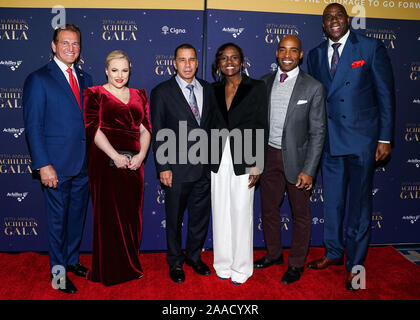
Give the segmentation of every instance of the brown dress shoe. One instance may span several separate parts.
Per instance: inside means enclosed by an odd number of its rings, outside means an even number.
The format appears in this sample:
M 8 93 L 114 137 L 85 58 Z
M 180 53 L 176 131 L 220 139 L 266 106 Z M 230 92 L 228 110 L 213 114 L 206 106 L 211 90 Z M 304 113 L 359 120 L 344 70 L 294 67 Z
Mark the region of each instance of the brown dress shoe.
M 307 265 L 308 268 L 319 270 L 324 269 L 331 265 L 343 265 L 344 263 L 344 259 L 342 258 L 334 259 L 330 259 L 324 256 L 322 258 L 309 262 Z
M 346 286 L 346 289 L 350 291 L 358 291 L 360 288 L 360 286 L 356 287 L 356 288 L 354 287 L 352 282 L 353 278 L 357 275 L 357 273 L 355 274 L 351 272 L 348 272 L 348 273 L 345 286 Z

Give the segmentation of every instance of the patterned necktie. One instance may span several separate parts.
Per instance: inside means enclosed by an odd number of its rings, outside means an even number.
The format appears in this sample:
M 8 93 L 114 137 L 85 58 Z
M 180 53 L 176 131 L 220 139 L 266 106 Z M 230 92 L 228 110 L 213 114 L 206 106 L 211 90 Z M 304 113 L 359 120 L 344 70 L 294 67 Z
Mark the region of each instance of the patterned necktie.
M 193 89 L 194 89 L 194 85 L 190 84 L 186 86 L 190 91 L 189 100 L 189 104 L 192 111 L 195 117 L 198 124 L 200 125 L 200 116 L 197 102 Z
M 78 103 L 80 109 L 81 109 L 81 105 L 80 94 L 79 88 L 76 80 L 72 72 L 72 70 L 73 69 L 69 68 L 65 71 L 67 71 L 69 75 L 69 82 L 72 90 Z
M 333 45 L 332 43 L 333 51 L 334 49 L 331 61 L 331 65 L 330 72 L 332 78 L 334 78 L 335 73 L 336 71 L 337 65 L 339 61 L 339 54 L 338 49 L 341 44 L 342 43 L 334 43 Z
M 280 76 L 280 82 L 283 83 L 288 76 L 286 73 L 282 73 Z

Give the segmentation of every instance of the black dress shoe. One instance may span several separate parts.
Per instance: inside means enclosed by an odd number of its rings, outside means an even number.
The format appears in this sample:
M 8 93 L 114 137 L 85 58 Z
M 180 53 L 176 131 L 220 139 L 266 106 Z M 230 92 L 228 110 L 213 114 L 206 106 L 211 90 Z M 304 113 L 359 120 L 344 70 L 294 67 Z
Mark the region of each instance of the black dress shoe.
M 87 273 L 88 273 L 88 269 L 82 265 L 78 263 L 79 264 L 69 265 L 67 266 L 66 271 L 69 272 L 73 273 L 78 276 L 82 277 L 86 277 Z
M 290 284 L 299 280 L 304 271 L 304 267 L 290 267 L 290 265 L 287 271 L 286 271 L 281 280 L 281 282 L 286 284 Z
M 170 266 L 169 274 L 171 279 L 172 280 L 177 283 L 181 283 L 185 281 L 185 274 L 182 268 L 182 266 L 178 265 L 173 265 L 175 266 Z
M 346 289 L 349 291 L 353 291 L 351 292 L 358 291 L 360 288 L 360 286 L 354 287 L 352 281 L 353 283 L 353 278 L 358 274 L 354 274 L 350 272 L 349 272 L 347 276 L 346 283 Z
M 209 268 L 201 259 L 196 262 L 191 261 L 193 260 L 187 259 L 185 261 L 187 265 L 192 267 L 196 273 L 200 274 L 201 275 L 207 276 L 211 273 Z
M 267 268 L 268 267 L 274 265 L 280 265 L 284 263 L 283 256 L 282 254 L 278 259 L 274 260 L 270 260 L 265 257 L 262 258 L 255 261 L 254 264 L 254 268 L 259 269 Z
M 54 287 L 55 288 L 60 291 L 64 293 L 71 294 L 73 294 L 77 292 L 77 289 L 70 279 L 67 277 L 66 277 L 63 279 L 57 278 L 59 279 L 54 279 L 53 275 L 51 275 L 51 279 Z

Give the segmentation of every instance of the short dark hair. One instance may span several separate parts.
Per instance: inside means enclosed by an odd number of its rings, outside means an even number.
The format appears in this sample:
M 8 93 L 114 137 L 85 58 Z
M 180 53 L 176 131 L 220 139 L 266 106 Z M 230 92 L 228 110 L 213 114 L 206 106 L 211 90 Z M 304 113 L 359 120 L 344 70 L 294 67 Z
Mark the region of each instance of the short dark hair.
M 195 48 L 191 44 L 185 43 L 180 45 L 175 49 L 174 54 L 174 59 L 176 59 L 177 58 L 178 50 L 183 49 L 192 49 L 194 52 L 197 58 L 197 53 Z
M 56 28 L 53 35 L 53 41 L 56 45 L 58 42 L 58 37 L 60 32 L 66 30 L 71 31 L 77 33 L 79 39 L 80 45 L 81 43 L 81 34 L 80 30 L 77 25 L 71 24 L 67 24 Z
M 348 16 L 347 12 L 345 8 L 342 4 L 338 3 L 332 3 L 328 4 L 324 9 L 323 14 L 323 17 L 327 9 L 331 8 L 332 7 L 339 7 L 345 14 L 347 18 Z
M 212 65 L 212 74 L 213 78 L 217 81 L 218 81 L 222 80 L 220 79 L 221 75 L 218 75 L 219 63 L 220 58 L 222 55 L 224 50 L 228 48 L 228 47 L 232 47 L 236 49 L 238 52 L 240 57 L 240 61 L 243 65 L 244 61 L 244 55 L 242 49 L 237 45 L 234 43 L 230 42 L 222 45 L 218 48 L 215 57 L 215 59 Z

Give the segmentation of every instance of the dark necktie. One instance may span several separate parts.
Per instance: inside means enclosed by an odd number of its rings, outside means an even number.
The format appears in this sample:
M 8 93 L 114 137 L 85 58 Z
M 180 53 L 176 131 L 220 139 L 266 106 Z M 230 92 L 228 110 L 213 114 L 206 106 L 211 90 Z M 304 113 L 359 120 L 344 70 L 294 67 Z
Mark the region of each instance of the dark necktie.
M 186 87 L 190 90 L 189 101 L 188 100 L 191 109 L 195 117 L 198 124 L 200 125 L 200 116 L 197 101 L 194 92 L 194 85 L 190 84 Z
M 66 70 L 69 74 L 69 82 L 72 90 L 78 103 L 80 110 L 81 108 L 80 93 L 78 85 L 76 80 L 72 72 L 72 70 L 73 69 L 69 68 Z
M 336 43 L 332 44 L 333 51 L 333 55 L 332 55 L 330 73 L 333 79 L 336 71 L 337 65 L 339 61 L 339 54 L 338 49 L 341 44 L 342 43 Z
M 288 76 L 286 73 L 282 73 L 280 76 L 280 82 L 283 83 Z

